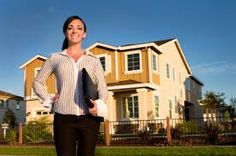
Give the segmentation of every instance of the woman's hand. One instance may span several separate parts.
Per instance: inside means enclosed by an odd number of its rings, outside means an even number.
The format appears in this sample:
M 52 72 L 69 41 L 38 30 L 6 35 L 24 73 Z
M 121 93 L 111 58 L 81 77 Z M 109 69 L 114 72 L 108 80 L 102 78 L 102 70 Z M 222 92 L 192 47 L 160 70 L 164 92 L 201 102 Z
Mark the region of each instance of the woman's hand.
M 94 107 L 93 108 L 89 108 L 89 113 L 93 115 L 93 116 L 97 116 L 98 113 L 97 104 L 94 100 L 90 99 L 90 102 L 93 103 Z
M 52 100 L 54 104 L 57 103 L 57 102 L 59 98 L 59 94 L 57 92 L 52 99 Z

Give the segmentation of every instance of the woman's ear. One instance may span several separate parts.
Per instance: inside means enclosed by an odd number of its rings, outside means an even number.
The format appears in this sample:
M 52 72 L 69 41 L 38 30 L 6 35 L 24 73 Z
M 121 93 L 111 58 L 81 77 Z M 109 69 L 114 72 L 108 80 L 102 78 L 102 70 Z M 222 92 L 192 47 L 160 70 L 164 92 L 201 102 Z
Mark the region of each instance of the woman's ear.
M 85 39 L 87 35 L 87 33 L 84 33 L 83 37 L 81 38 Z

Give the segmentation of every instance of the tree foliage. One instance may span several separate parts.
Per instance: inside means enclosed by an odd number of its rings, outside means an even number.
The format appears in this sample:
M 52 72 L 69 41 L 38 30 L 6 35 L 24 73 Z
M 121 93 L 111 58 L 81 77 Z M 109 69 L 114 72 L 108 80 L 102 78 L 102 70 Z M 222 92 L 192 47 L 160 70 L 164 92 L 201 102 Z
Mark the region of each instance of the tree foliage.
M 207 91 L 202 102 L 203 103 L 205 108 L 215 109 L 219 108 L 217 109 L 224 107 L 226 105 L 225 100 L 225 94 L 223 93 L 216 93 L 212 91 Z
M 12 110 L 8 109 L 7 110 L 4 115 L 3 122 L 4 123 L 10 124 L 9 125 L 9 127 L 14 127 L 15 126 L 16 118 L 15 114 Z

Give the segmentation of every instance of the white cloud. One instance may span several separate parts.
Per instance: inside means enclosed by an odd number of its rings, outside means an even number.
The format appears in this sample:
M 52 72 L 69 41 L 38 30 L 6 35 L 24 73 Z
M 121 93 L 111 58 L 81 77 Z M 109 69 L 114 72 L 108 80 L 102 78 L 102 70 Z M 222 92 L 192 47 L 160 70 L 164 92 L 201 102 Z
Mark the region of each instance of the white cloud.
M 219 75 L 229 73 L 231 74 L 235 74 L 236 72 L 236 64 L 234 63 L 232 63 L 224 61 L 218 61 L 220 62 L 215 62 L 204 64 L 196 65 L 191 67 L 191 68 L 193 71 L 193 73 L 202 75 Z

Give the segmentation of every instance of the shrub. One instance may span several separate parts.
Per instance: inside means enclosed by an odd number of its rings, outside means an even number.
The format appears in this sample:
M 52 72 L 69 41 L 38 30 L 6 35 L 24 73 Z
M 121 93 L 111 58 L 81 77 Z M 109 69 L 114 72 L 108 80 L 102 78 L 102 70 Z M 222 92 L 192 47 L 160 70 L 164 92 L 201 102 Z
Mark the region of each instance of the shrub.
M 17 143 L 17 133 L 16 129 L 11 129 L 7 130 L 6 134 L 6 138 L 5 138 L 7 142 L 9 142 L 10 145 L 16 145 Z
M 218 136 L 220 132 L 220 130 L 218 126 L 216 125 L 212 125 L 213 124 L 209 125 L 206 125 L 204 130 L 206 134 L 206 138 L 205 138 L 207 143 L 213 144 L 217 144 L 218 142 L 218 138 L 219 140 Z
M 34 121 L 29 122 L 28 124 L 23 127 L 23 141 L 29 143 L 41 143 L 47 141 L 51 142 L 53 140 L 52 135 L 52 130 L 51 123 L 45 118 L 41 118 L 40 120 Z

